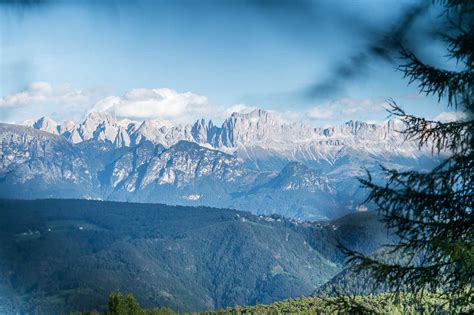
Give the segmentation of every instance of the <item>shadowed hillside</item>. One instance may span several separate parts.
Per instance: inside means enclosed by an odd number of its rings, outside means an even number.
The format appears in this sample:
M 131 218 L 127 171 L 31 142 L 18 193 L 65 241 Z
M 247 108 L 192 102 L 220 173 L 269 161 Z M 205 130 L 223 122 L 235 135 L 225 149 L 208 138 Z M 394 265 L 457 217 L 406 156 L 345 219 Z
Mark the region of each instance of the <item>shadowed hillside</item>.
M 371 214 L 352 215 L 352 220 L 340 220 L 333 223 L 309 223 L 292 221 L 276 216 L 257 216 L 235 210 L 158 205 L 72 200 L 46 200 L 22 201 L 2 200 L 0 204 L 0 272 L 1 308 L 52 314 L 75 310 L 105 309 L 107 297 L 111 291 L 132 292 L 144 307 L 168 306 L 180 311 L 193 311 L 240 305 L 263 303 L 309 294 L 341 270 L 342 259 L 337 253 L 335 239 L 343 234 L 348 236 L 356 230 L 361 239 L 350 236 L 347 240 L 370 248 L 375 247 L 380 240 L 364 243 L 371 239 L 363 227 L 368 218 L 376 218 Z M 360 221 L 362 226 L 353 229 Z

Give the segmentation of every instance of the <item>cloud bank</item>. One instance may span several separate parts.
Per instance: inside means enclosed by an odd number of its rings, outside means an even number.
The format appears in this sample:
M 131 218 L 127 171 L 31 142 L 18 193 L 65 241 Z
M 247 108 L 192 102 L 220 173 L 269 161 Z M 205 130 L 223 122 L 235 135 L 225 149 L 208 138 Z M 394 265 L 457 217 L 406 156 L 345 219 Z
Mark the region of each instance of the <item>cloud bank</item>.
M 69 84 L 65 84 L 53 87 L 49 82 L 33 82 L 26 89 L 18 93 L 6 96 L 0 100 L 0 108 L 15 108 L 41 104 L 53 104 L 74 105 L 87 103 L 91 99 L 91 94 L 86 91 L 75 89 Z
M 209 102 L 207 97 L 189 92 L 181 93 L 174 90 L 165 88 L 157 89 L 134 89 L 127 91 L 122 97 L 114 96 L 100 97 L 95 91 L 75 89 L 69 84 L 54 86 L 47 82 L 33 82 L 23 91 L 0 98 L 0 110 L 3 120 L 14 121 L 21 121 L 39 116 L 48 115 L 58 120 L 71 119 L 80 119 L 87 113 L 91 111 L 108 112 L 120 118 L 139 119 L 149 119 L 158 118 L 180 122 L 186 122 L 197 117 L 210 115 L 218 109 Z
M 446 123 L 446 122 L 450 122 L 464 120 L 468 118 L 467 114 L 464 112 L 441 112 L 441 113 L 435 116 L 432 120 Z
M 207 97 L 196 94 L 190 92 L 180 93 L 174 90 L 166 88 L 154 89 L 147 89 L 142 88 L 138 89 L 133 89 L 125 93 L 122 97 L 112 96 L 107 97 L 97 102 L 90 111 L 108 112 L 120 118 L 139 119 L 151 119 L 158 118 L 173 121 L 185 122 L 202 115 L 206 115 L 212 112 L 213 108 Z
M 37 117 L 42 116 L 46 114 L 58 120 L 66 118 L 73 119 L 80 119 L 87 108 L 102 96 L 102 92 L 98 89 L 78 89 L 69 84 L 53 85 L 47 82 L 36 82 L 29 84 L 23 91 L 8 95 L 0 99 L 0 117 L 3 122 L 18 122 Z
M 121 96 L 100 96 L 93 90 L 83 90 L 75 88 L 68 84 L 64 84 L 55 86 L 47 82 L 36 82 L 31 84 L 24 90 L 0 99 L 0 115 L 3 122 L 19 122 L 47 115 L 58 121 L 73 119 L 79 122 L 88 112 L 107 112 L 121 119 L 139 120 L 158 119 L 169 121 L 175 123 L 191 123 L 200 118 L 214 119 L 217 123 L 230 116 L 233 112 L 244 113 L 249 112 L 257 108 L 246 104 L 237 104 L 229 106 L 222 106 L 216 105 L 209 101 L 208 97 L 190 92 L 181 92 L 168 88 L 138 88 L 129 90 Z M 331 125 L 350 120 L 378 121 L 386 117 L 386 104 L 384 100 L 364 99 L 355 99 L 346 97 L 326 102 L 308 109 L 294 110 L 270 110 L 278 119 L 289 122 L 302 121 L 319 125 Z M 464 118 L 463 113 L 455 112 L 443 112 L 433 119 L 443 121 L 450 121 Z

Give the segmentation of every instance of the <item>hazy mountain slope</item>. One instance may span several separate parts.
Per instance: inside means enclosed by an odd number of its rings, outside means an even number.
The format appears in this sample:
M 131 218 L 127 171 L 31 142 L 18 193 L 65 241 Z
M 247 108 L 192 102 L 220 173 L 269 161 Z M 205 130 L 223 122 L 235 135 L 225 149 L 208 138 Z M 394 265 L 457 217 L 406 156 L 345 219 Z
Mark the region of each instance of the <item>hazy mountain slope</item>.
M 331 222 L 333 229 L 332 237 L 327 238 L 330 239 L 338 240 L 346 247 L 366 255 L 371 255 L 380 259 L 394 262 L 394 258 L 400 261 L 401 257 L 397 255 L 387 254 L 387 249 L 383 246 L 397 243 L 398 239 L 393 231 L 388 231 L 386 227 L 380 222 L 377 215 L 373 212 L 361 212 L 363 213 L 350 214 Z M 329 281 L 312 293 L 316 296 L 341 294 L 364 295 L 383 292 L 388 288 L 382 283 L 376 283 L 369 272 L 356 272 L 349 266 L 342 270 Z M 335 261 L 343 262 L 345 258 L 341 252 L 335 252 L 336 256 L 331 256 L 326 250 L 329 246 L 319 247 L 320 243 L 317 241 L 310 242 L 315 248 L 320 250 L 327 257 Z
M 308 294 L 336 274 L 340 267 L 309 245 L 303 226 L 286 221 L 254 216 L 247 213 L 224 209 L 177 207 L 159 205 L 70 200 L 4 201 L 0 202 L 0 246 L 2 254 L 0 258 L 0 292 L 6 292 L 2 301 L 4 309 L 18 307 L 24 312 L 36 312 L 52 314 L 73 310 L 84 310 L 103 307 L 110 290 L 132 291 L 144 306 L 167 305 L 179 310 L 209 309 L 238 304 L 252 304 Z
M 277 213 L 284 216 L 302 218 L 313 220 L 318 220 L 337 217 L 345 212 L 338 210 L 343 208 L 343 203 L 337 202 L 338 194 L 333 185 L 325 175 L 318 171 L 298 162 L 289 162 L 281 171 L 259 184 L 257 183 L 246 190 L 239 192 L 233 194 L 233 198 L 229 206 L 237 207 L 243 209 L 253 209 L 254 212 L 265 214 Z M 288 207 L 281 207 L 284 203 Z
M 92 181 L 93 175 L 89 170 L 88 164 L 79 150 L 61 137 L 23 126 L 0 124 L 0 197 L 21 198 L 27 197 L 31 198 L 57 196 L 68 197 L 81 197 L 93 195 Z
M 401 127 L 394 121 L 379 125 L 351 121 L 331 128 L 316 128 L 300 123 L 285 123 L 265 110 L 256 110 L 246 114 L 234 113 L 219 126 L 202 119 L 191 125 L 174 125 L 169 122 L 154 120 L 139 122 L 119 120 L 105 113 L 90 113 L 82 123 L 65 122 L 59 125 L 47 117 L 30 124 L 35 128 L 47 131 L 42 133 L 31 128 L 2 125 L 0 131 L 3 142 L 0 152 L 0 186 L 4 188 L 0 196 L 22 198 L 63 197 L 144 202 L 157 202 L 179 205 L 200 205 L 235 208 L 259 214 L 277 213 L 290 217 L 315 220 L 335 218 L 358 210 L 358 205 L 366 198 L 366 192 L 361 189 L 356 177 L 364 175 L 364 169 L 370 170 L 376 179 L 381 177 L 379 165 L 402 169 L 429 169 L 436 160 L 425 150 L 420 150 L 413 142 L 405 142 L 403 136 L 396 129 Z M 38 158 L 43 146 L 49 153 Z
M 91 140 L 73 144 L 56 135 L 21 126 L 1 125 L 0 134 L 3 140 L 0 149 L 0 157 L 3 162 L 0 172 L 0 186 L 4 188 L 1 193 L 2 197 L 29 198 L 53 197 L 60 198 L 73 197 L 77 198 L 148 202 L 157 202 L 186 205 L 203 205 L 236 208 L 257 213 L 278 213 L 296 217 L 316 219 L 333 217 L 337 214 L 336 193 L 324 175 L 301 164 L 290 164 L 279 173 L 260 172 L 246 168 L 242 160 L 218 150 L 207 148 L 192 142 L 181 141 L 169 147 L 144 141 L 135 146 L 116 148 L 112 142 Z M 305 205 L 304 209 L 294 205 L 299 203 Z
M 349 266 L 342 270 L 329 281 L 317 289 L 313 294 L 316 296 L 331 296 L 340 294 L 361 295 L 367 295 L 375 293 L 381 293 L 389 291 L 389 286 L 385 283 L 376 281 L 371 273 L 368 271 L 359 272 L 355 271 L 353 267 Z M 390 248 L 385 248 L 381 247 L 374 252 L 369 252 L 373 258 L 392 264 L 407 263 L 407 259 L 404 260 L 402 255 L 390 253 Z

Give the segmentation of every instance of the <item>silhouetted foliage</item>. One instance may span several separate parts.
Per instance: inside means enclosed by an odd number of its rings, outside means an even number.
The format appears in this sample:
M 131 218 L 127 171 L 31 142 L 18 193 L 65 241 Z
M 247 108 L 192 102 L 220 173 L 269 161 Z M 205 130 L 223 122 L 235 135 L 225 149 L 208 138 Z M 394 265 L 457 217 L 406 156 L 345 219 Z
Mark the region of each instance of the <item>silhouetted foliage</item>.
M 420 146 L 430 146 L 434 154 L 446 155 L 446 160 L 429 172 L 405 171 L 383 168 L 386 176 L 386 184 L 377 183 L 368 173 L 367 178 L 360 179 L 362 186 L 369 189 L 370 193 L 367 201 L 375 203 L 387 226 L 399 236 L 400 240 L 396 245 L 388 246 L 386 251 L 396 260 L 364 255 L 352 250 L 344 249 L 356 272 L 369 272 L 377 284 L 386 285 L 393 293 L 410 292 L 419 296 L 429 292 L 441 292 L 452 310 L 456 312 L 474 304 L 474 297 L 472 287 L 474 271 L 474 216 L 473 212 L 474 176 L 473 104 L 474 88 L 474 1 L 448 0 L 439 2 L 445 7 L 441 19 L 448 21 L 447 33 L 442 36 L 447 45 L 448 57 L 457 61 L 456 70 L 445 70 L 426 64 L 410 51 L 401 50 L 406 63 L 400 67 L 411 84 L 417 82 L 421 93 L 437 97 L 439 102 L 445 101 L 448 108 L 464 111 L 464 118 L 450 122 L 433 121 L 407 114 L 394 100 L 389 101 L 391 114 L 402 121 L 406 127 L 402 131 L 408 139 L 418 141 Z

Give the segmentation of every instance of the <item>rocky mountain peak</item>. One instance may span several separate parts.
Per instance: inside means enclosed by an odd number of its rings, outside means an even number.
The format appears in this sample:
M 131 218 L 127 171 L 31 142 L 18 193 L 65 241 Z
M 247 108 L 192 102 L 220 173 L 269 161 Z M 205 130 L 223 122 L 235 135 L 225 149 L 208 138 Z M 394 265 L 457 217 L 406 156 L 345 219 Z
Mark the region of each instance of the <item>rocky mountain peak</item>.
M 76 124 L 75 122 L 70 120 L 66 120 L 60 124 L 58 128 L 59 132 L 61 135 L 67 133 L 65 132 L 70 132 L 76 128 Z
M 224 123 L 236 125 L 240 124 L 244 126 L 247 125 L 260 127 L 264 127 L 266 125 L 275 125 L 284 123 L 280 121 L 275 115 L 268 111 L 261 109 L 255 109 L 250 112 L 246 113 L 238 113 L 234 112 Z
M 282 126 L 274 116 L 267 111 L 260 109 L 256 109 L 248 113 L 233 113 L 229 118 L 225 120 L 221 128 L 217 146 L 236 147 L 250 143 L 255 143 L 267 139 L 271 136 L 280 136 Z
M 86 117 L 82 124 L 87 130 L 95 131 L 99 125 L 101 125 L 105 128 L 106 127 L 116 127 L 117 125 L 117 119 L 110 114 L 105 112 L 97 112 L 93 111 L 95 112 L 90 112 Z
M 117 120 L 111 115 L 107 113 L 103 112 L 90 112 L 86 117 L 83 123 L 79 126 L 78 131 L 80 137 L 83 141 L 92 139 L 102 141 L 109 141 L 114 143 L 117 136 L 118 130 Z
M 256 109 L 247 113 L 233 113 L 218 127 L 208 120 L 199 118 L 194 124 L 174 125 L 167 121 L 156 119 L 139 122 L 123 120 L 118 121 L 108 113 L 91 112 L 81 124 L 65 123 L 58 127 L 56 123 L 45 118 L 33 127 L 60 135 L 73 143 L 77 143 L 88 140 L 108 141 L 118 147 L 138 145 L 146 140 L 168 148 L 182 140 L 191 141 L 210 148 L 233 154 L 256 165 L 262 165 L 261 161 L 268 165 L 268 157 L 272 162 L 272 169 L 280 168 L 289 160 L 305 161 L 310 160 L 333 164 L 344 156 L 345 152 L 354 151 L 367 153 L 385 158 L 398 155 L 412 158 L 420 155 L 418 147 L 404 141 L 403 135 L 396 131 L 404 129 L 399 121 L 391 120 L 381 124 L 374 124 L 354 120 L 329 128 L 316 128 L 302 122 L 286 123 L 270 112 L 262 109 Z
M 217 135 L 219 129 L 215 126 L 214 125 L 212 121 L 208 121 L 207 123 L 205 119 L 201 119 L 196 121 L 192 127 L 191 132 L 194 139 L 197 143 L 206 144 L 204 143 L 213 144 Z
M 59 134 L 58 125 L 54 120 L 46 116 L 43 116 L 34 122 L 33 127 L 33 128 L 44 131 L 54 134 Z

